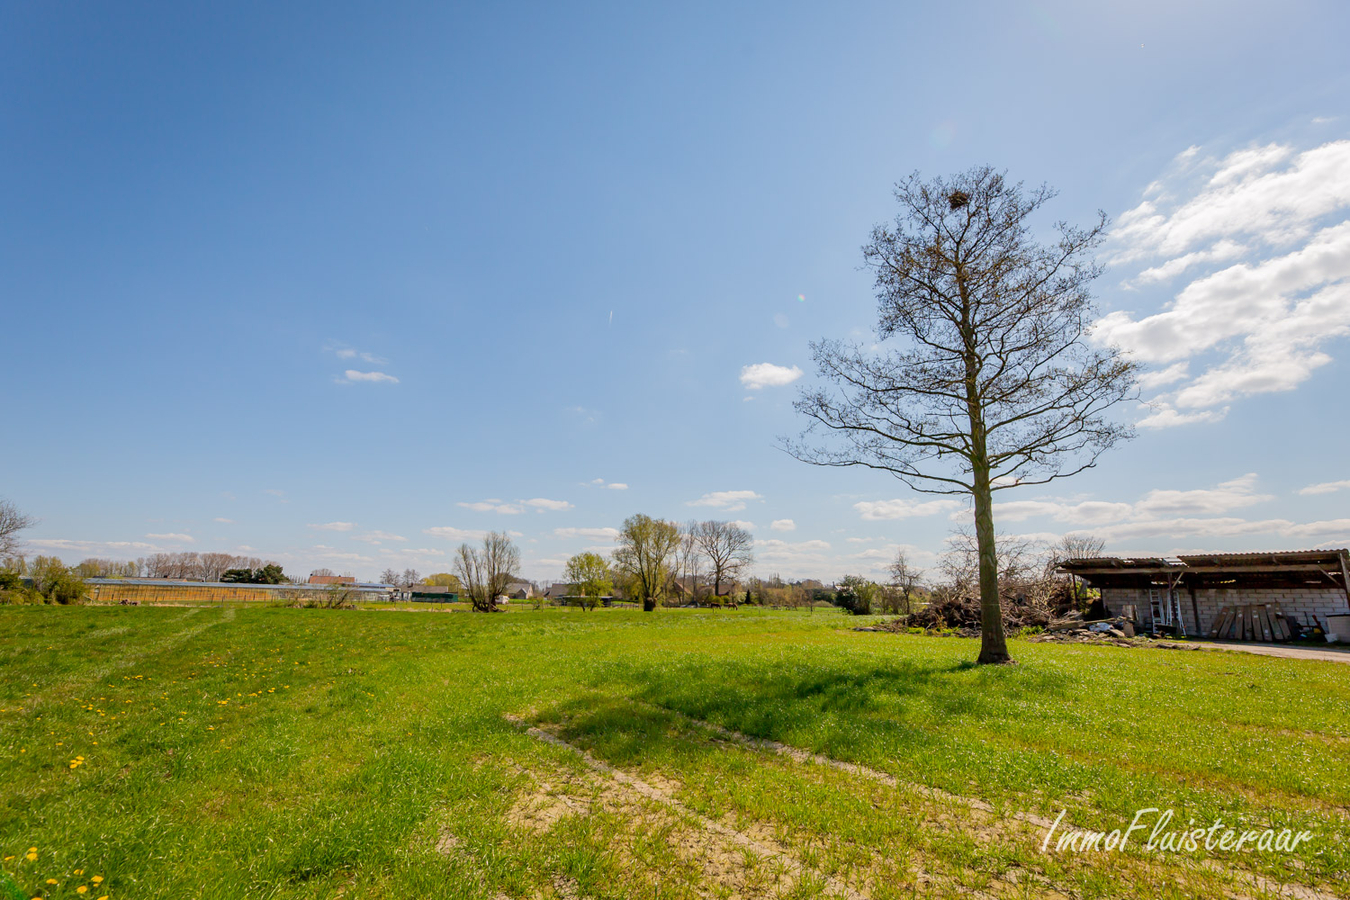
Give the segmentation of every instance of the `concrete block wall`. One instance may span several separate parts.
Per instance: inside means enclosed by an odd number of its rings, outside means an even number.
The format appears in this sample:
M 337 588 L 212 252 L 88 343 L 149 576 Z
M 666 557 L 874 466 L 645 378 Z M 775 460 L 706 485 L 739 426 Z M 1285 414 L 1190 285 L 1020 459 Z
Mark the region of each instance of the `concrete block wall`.
M 1206 588 L 1196 590 L 1195 604 L 1199 612 L 1198 630 L 1189 590 L 1183 585 L 1176 590 L 1187 635 L 1207 635 L 1220 611 L 1227 606 L 1278 604 L 1284 614 L 1302 624 L 1307 624 L 1311 615 L 1324 625 L 1326 616 L 1349 613 L 1350 607 L 1345 592 L 1329 583 L 1326 588 L 1310 586 L 1295 588 Z M 1102 588 L 1103 601 L 1113 614 L 1119 614 L 1124 605 L 1134 604 L 1140 622 L 1147 627 L 1153 626 L 1148 590 L 1128 588 Z
M 1308 624 L 1312 615 L 1324 626 L 1327 615 L 1346 614 L 1350 609 L 1345 592 L 1338 587 L 1329 584 L 1326 588 L 1309 586 L 1297 588 L 1252 589 L 1248 588 L 1197 590 L 1197 599 L 1207 630 L 1218 611 L 1225 606 L 1255 604 L 1278 604 L 1284 614 L 1301 624 Z

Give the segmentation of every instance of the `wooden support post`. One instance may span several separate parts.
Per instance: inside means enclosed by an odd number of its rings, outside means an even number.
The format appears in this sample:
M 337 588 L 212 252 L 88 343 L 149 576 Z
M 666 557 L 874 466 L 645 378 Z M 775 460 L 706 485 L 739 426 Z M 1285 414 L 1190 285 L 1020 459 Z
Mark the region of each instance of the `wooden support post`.
M 1347 601 L 1347 608 L 1350 608 L 1350 570 L 1347 569 L 1347 560 L 1346 556 L 1343 552 L 1338 554 L 1345 593 Z

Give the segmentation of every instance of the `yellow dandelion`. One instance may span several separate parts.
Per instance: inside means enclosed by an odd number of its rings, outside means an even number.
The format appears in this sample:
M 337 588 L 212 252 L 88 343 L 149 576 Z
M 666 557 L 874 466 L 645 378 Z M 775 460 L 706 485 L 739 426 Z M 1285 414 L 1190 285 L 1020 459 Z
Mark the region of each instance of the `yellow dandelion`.
M 78 875 L 83 875 L 84 871 L 83 869 L 76 869 L 73 874 Z
M 96 885 L 101 884 L 103 880 L 103 876 L 96 875 L 90 880 Z
M 85 894 L 88 890 L 88 886 L 84 885 L 81 885 L 76 888 L 76 893 L 81 894 Z
M 52 878 L 46 879 L 46 883 L 50 885 L 54 885 L 59 884 L 57 880 Z

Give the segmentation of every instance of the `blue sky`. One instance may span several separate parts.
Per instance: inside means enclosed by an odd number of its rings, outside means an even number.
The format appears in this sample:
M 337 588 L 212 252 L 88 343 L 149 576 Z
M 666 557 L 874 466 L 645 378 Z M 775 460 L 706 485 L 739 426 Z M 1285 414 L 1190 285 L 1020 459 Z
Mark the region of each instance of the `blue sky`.
M 1116 221 L 1099 290 L 1103 335 L 1147 363 L 1146 406 L 1121 412 L 1141 433 L 1075 480 L 1003 493 L 1000 530 L 1048 537 L 1079 529 L 1103 534 L 1114 552 L 1294 548 L 1350 543 L 1345 387 L 1350 380 L 1350 72 L 1343 47 L 1350 11 L 1343 3 L 998 3 L 948 4 L 239 4 L 8 4 L 0 12 L 0 372 L 9 427 L 0 449 L 0 493 L 42 521 L 28 534 L 32 551 L 133 558 L 160 550 L 251 550 L 300 573 L 321 565 L 371 578 L 387 566 L 442 571 L 460 540 L 491 528 L 517 532 L 527 577 L 556 578 L 569 553 L 604 546 L 628 513 L 753 522 L 762 574 L 834 576 L 878 572 L 898 545 L 929 566 L 964 512 L 874 473 L 811 469 L 776 450 L 776 437 L 799 430 L 790 402 L 811 376 L 809 340 L 868 335 L 875 306 L 859 250 L 872 225 L 895 214 L 890 186 L 913 170 L 942 175 L 984 162 L 1061 191 L 1046 217 L 1086 223 L 1100 207 Z

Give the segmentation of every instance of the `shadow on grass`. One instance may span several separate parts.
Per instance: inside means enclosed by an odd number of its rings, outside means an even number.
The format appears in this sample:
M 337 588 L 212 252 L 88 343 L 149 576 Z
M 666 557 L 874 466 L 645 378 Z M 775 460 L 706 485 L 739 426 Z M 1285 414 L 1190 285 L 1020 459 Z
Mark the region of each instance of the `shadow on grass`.
M 544 714 L 546 719 L 565 723 L 571 734 L 583 734 L 617 762 L 644 757 L 644 743 L 666 740 L 672 729 L 686 730 L 667 710 L 755 737 L 770 739 L 844 759 L 861 761 L 895 753 L 918 754 L 973 731 L 998 730 L 1000 723 L 1025 714 L 1029 705 L 1072 700 L 1076 683 L 1058 671 L 976 666 L 968 661 L 866 661 L 838 656 L 788 663 L 776 658 L 725 660 L 698 655 L 660 665 L 626 666 L 596 684 L 597 691 L 563 702 Z M 626 696 L 614 696 L 616 685 Z

